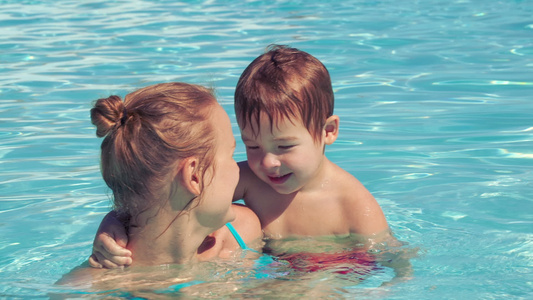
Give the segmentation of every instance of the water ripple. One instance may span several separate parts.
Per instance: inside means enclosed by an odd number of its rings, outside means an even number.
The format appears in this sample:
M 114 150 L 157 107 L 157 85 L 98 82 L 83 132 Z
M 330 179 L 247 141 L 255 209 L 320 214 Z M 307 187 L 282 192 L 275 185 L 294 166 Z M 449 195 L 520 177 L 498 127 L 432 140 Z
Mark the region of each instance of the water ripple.
M 362 181 L 378 200 L 396 236 L 422 248 L 425 255 L 414 261 L 416 280 L 390 287 L 386 298 L 492 298 L 503 295 L 527 298 L 529 284 L 523 280 L 531 263 L 531 237 L 533 132 L 531 91 L 532 43 L 531 6 L 528 1 L 416 1 L 403 5 L 390 0 L 380 1 L 205 1 L 182 2 L 167 0 L 18 1 L 6 0 L 0 4 L 0 202 L 0 278 L 0 294 L 21 298 L 41 298 L 53 289 L 52 282 L 87 257 L 96 227 L 110 205 L 110 194 L 98 171 L 99 140 L 88 117 L 92 101 L 113 94 L 122 95 L 147 84 L 177 80 L 214 86 L 225 109 L 230 113 L 235 134 L 239 134 L 232 107 L 234 88 L 243 69 L 270 43 L 288 44 L 310 52 L 326 64 L 332 79 L 336 101 L 335 113 L 341 117 L 340 138 L 325 151 L 329 158 Z M 368 289 L 350 288 L 335 290 L 335 296 L 369 296 Z M 270 283 L 281 280 L 264 279 L 264 286 L 235 294 L 271 293 Z M 290 281 L 287 290 L 309 291 L 306 280 Z M 245 159 L 244 145 L 238 141 L 236 158 Z M 328 277 L 318 279 L 323 285 L 340 282 Z M 467 289 L 458 294 L 457 282 Z

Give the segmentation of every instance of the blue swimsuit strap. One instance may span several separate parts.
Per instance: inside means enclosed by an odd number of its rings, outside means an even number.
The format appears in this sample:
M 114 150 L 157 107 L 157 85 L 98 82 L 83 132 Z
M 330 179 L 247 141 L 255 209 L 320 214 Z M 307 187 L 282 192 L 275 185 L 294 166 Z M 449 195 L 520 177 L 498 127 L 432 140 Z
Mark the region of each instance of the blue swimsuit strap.
M 226 223 L 227 228 L 228 228 L 241 248 L 245 250 L 249 249 L 248 248 L 236 230 L 230 222 Z

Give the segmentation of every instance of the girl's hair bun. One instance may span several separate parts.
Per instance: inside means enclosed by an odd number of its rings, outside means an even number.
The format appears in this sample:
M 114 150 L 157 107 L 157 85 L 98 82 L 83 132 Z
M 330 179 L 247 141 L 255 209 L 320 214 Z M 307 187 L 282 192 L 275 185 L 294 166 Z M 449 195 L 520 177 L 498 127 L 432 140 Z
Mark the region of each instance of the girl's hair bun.
M 91 111 L 91 122 L 97 127 L 96 134 L 99 137 L 104 137 L 116 127 L 121 124 L 121 120 L 127 116 L 125 116 L 126 112 L 124 103 L 119 96 L 114 95 L 107 98 L 98 99 L 95 104 Z

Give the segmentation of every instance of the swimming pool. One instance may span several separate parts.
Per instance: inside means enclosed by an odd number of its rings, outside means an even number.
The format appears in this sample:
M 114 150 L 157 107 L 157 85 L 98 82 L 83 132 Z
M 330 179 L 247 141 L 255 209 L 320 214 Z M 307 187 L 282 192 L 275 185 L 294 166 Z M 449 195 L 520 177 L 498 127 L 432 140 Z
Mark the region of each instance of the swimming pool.
M 206 268 L 219 273 L 203 285 L 201 297 L 267 297 L 282 292 L 295 298 L 312 288 L 315 296 L 403 299 L 527 299 L 533 297 L 533 72 L 533 1 L 518 1 L 389 1 L 250 1 L 80 1 L 5 1 L 0 1 L 0 163 L 0 298 L 46 298 L 48 294 L 63 292 L 52 283 L 88 257 L 96 228 L 109 207 L 108 194 L 98 170 L 99 141 L 87 114 L 93 100 L 113 94 L 123 95 L 139 87 L 168 80 L 214 85 L 238 135 L 232 104 L 234 87 L 242 70 L 270 43 L 288 44 L 313 54 L 329 68 L 336 94 L 336 112 L 341 118 L 340 139 L 327 149 L 327 156 L 360 179 L 379 201 L 396 236 L 421 252 L 411 260 L 415 274 L 411 280 L 386 287 L 379 286 L 389 275 L 387 271 L 371 273 L 360 286 L 330 274 L 301 280 L 286 276 L 277 267 L 221 272 L 221 267 Z M 173 276 L 176 270 L 153 269 L 150 276 Z M 237 160 L 245 159 L 244 146 L 238 139 Z M 176 294 L 147 289 L 148 296 Z M 118 290 L 116 297 L 132 297 Z M 250 279 L 250 273 L 267 274 Z M 101 292 L 90 297 L 109 295 Z

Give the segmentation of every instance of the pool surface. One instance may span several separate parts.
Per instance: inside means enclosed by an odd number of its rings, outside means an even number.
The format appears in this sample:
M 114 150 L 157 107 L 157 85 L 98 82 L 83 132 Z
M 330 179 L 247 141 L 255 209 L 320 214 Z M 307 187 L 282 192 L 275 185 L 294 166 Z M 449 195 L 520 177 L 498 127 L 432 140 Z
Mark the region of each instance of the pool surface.
M 378 1 L 145 1 L 0 0 L 0 221 L 0 299 L 36 299 L 76 292 L 75 297 L 160 298 L 170 297 L 213 298 L 275 297 L 281 293 L 289 298 L 434 299 L 533 299 L 533 0 Z M 140 87 L 161 82 L 182 81 L 215 87 L 221 104 L 230 115 L 235 135 L 239 134 L 233 111 L 233 91 L 243 69 L 271 43 L 286 44 L 308 52 L 322 61 L 330 71 L 336 98 L 335 112 L 341 119 L 340 138 L 325 150 L 330 159 L 357 177 L 377 198 L 396 237 L 419 251 L 410 259 L 414 272 L 410 280 L 382 286 L 394 276 L 383 266 L 350 273 L 290 271 L 283 262 L 253 261 L 253 268 L 219 261 L 205 264 L 196 272 L 178 266 L 154 267 L 128 277 L 138 288 L 117 287 L 86 293 L 55 286 L 53 282 L 88 258 L 93 238 L 101 219 L 110 208 L 109 193 L 99 173 L 99 143 L 88 115 L 93 100 L 115 94 L 122 96 Z M 235 159 L 245 160 L 244 146 L 238 137 Z

